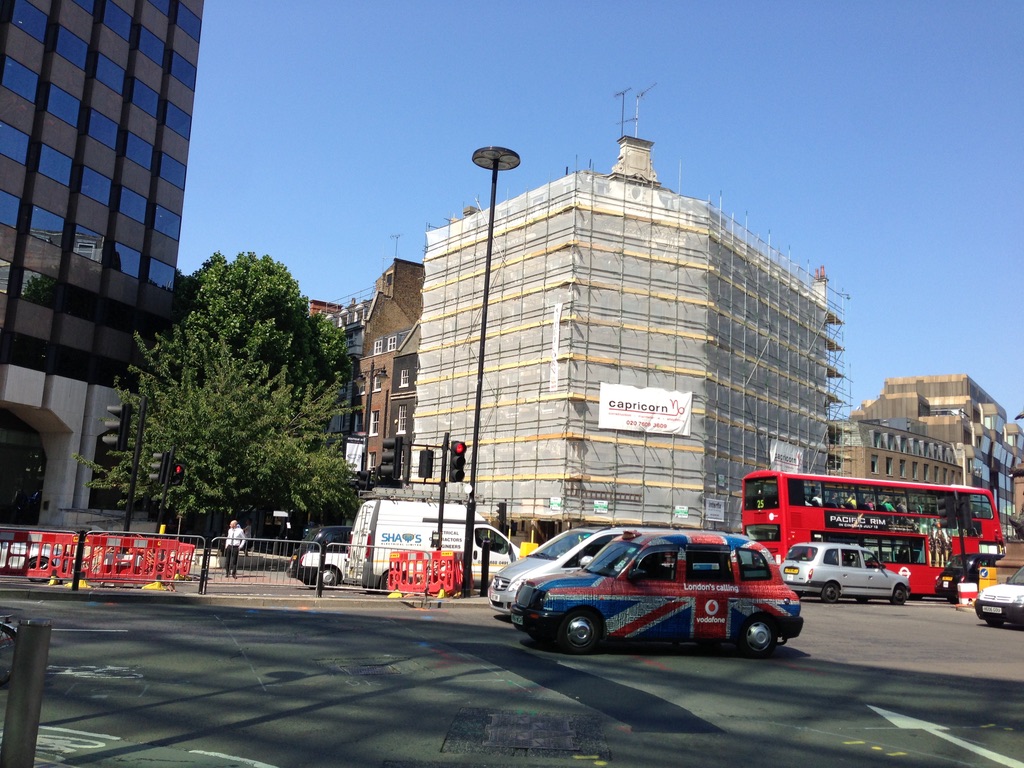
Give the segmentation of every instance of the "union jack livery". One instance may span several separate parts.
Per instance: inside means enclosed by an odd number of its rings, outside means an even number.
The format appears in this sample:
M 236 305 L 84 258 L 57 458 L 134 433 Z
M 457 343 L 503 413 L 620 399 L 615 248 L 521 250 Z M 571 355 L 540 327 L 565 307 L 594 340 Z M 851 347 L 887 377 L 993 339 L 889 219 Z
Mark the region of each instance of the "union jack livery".
M 539 642 L 555 641 L 566 653 L 590 653 L 600 640 L 723 642 L 735 643 L 743 656 L 760 659 L 771 655 L 777 645 L 799 635 L 802 628 L 799 597 L 784 584 L 777 566 L 764 546 L 743 536 L 715 532 L 693 531 L 689 532 L 628 533 L 610 542 L 584 569 L 565 575 L 558 574 L 527 581 L 520 589 L 511 610 L 513 624 Z

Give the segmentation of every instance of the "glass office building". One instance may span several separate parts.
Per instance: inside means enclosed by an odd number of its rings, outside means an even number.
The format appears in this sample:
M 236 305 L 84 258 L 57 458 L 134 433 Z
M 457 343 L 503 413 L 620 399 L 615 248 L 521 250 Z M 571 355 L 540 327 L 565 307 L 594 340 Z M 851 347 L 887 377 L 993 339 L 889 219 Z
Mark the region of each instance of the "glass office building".
M 151 335 L 169 323 L 183 201 L 204 0 L 0 0 L 0 405 L 0 522 L 70 524 L 67 516 L 90 507 L 89 472 L 71 457 L 75 453 L 95 458 L 106 406 L 118 402 L 113 386 L 135 356 L 133 334 Z

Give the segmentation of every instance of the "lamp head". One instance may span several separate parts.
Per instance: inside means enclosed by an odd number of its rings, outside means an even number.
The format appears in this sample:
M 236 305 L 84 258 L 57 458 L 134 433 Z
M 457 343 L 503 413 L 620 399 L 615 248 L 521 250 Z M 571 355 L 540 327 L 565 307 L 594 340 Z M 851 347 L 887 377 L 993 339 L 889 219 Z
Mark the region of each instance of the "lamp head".
M 504 171 L 514 169 L 520 165 L 520 157 L 515 151 L 501 147 L 492 146 L 478 149 L 473 153 L 473 162 L 480 167 L 490 170 Z

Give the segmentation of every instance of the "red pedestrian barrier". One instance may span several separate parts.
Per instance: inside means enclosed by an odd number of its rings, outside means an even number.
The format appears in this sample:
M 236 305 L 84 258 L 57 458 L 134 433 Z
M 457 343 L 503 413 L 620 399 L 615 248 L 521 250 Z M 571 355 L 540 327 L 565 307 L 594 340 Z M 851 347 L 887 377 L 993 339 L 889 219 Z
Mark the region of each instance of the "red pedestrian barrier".
M 77 539 L 75 534 L 68 532 L 21 530 L 8 529 L 0 531 L 0 575 L 18 575 L 33 578 L 49 578 L 50 564 L 62 573 L 66 572 L 69 578 L 72 571 L 74 554 Z
M 429 552 L 419 551 L 399 551 L 391 553 L 388 580 L 388 590 L 395 592 L 436 595 L 442 593 L 451 594 L 461 586 L 462 578 L 461 553 L 434 550 Z
M 190 575 L 196 545 L 169 538 L 134 536 L 126 534 L 90 533 L 86 535 L 80 577 L 84 581 L 143 583 L 170 581 Z M 18 572 L 30 578 L 69 581 L 74 577 L 74 562 L 79 535 L 67 532 L 26 532 L 29 538 L 24 542 L 11 542 L 11 549 L 27 547 L 24 570 Z

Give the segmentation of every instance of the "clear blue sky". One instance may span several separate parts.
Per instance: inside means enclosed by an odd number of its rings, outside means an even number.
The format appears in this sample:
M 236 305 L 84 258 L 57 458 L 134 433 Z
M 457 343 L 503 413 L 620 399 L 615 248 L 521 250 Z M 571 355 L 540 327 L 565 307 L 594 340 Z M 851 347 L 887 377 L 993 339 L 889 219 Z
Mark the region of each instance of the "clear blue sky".
M 206 0 L 178 268 L 190 274 L 213 252 L 268 254 L 288 267 L 308 297 L 333 301 L 368 291 L 393 257 L 421 261 L 427 230 L 489 195 L 490 174 L 471 163 L 473 149 L 494 144 L 516 149 L 522 166 L 500 176 L 499 199 L 510 198 L 582 167 L 608 173 L 616 159 L 623 104 L 631 121 L 640 91 L 638 136 L 653 141 L 654 166 L 662 184 L 685 195 L 712 200 L 808 270 L 824 264 L 834 288 L 848 295 L 845 358 L 854 406 L 879 394 L 885 377 L 969 373 L 1013 418 L 1024 406 L 1024 353 L 1021 305 L 1024 279 L 1024 2 L 877 1 L 873 2 L 479 2 Z

